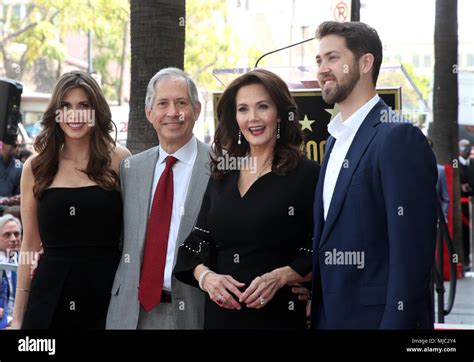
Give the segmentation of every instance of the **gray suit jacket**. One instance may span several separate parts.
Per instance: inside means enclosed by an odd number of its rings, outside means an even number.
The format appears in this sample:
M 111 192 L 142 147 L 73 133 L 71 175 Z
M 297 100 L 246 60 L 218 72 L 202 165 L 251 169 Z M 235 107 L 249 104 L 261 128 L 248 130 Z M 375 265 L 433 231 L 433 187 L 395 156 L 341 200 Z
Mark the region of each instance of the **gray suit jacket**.
M 146 230 L 151 202 L 152 188 L 155 166 L 159 155 L 158 146 L 123 160 L 120 169 L 124 214 L 123 248 L 122 257 L 115 276 L 107 318 L 106 329 L 137 329 L 140 307 L 138 299 L 138 289 L 144 249 Z M 193 169 L 186 197 L 184 211 L 181 220 L 176 242 L 176 251 L 193 229 L 199 212 L 210 174 L 209 167 L 209 161 L 210 147 L 197 140 L 197 156 Z M 204 294 L 198 289 L 180 282 L 173 275 L 172 280 L 172 301 L 176 319 L 177 329 L 202 329 L 204 316 Z

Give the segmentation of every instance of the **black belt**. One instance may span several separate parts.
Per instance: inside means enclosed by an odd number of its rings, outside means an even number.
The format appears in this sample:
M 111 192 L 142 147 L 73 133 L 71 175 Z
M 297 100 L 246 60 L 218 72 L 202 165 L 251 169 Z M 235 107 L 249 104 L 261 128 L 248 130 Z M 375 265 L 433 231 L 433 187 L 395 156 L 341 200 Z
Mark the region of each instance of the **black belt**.
M 162 291 L 161 298 L 160 302 L 163 303 L 171 303 L 172 301 L 172 296 L 171 292 L 163 290 Z

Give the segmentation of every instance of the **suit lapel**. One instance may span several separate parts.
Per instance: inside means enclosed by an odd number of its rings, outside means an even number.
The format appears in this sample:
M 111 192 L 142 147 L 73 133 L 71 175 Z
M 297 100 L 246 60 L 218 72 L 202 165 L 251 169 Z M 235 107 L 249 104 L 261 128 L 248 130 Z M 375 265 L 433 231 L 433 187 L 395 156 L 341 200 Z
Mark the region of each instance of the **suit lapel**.
M 177 251 L 191 231 L 201 207 L 202 201 L 202 195 L 204 195 L 210 173 L 209 166 L 209 149 L 199 141 L 197 141 L 197 153 L 196 160 L 194 164 L 188 189 L 184 206 L 184 213 L 181 217 L 180 224 L 175 245 L 175 257 L 174 264 L 176 261 Z
M 146 158 L 142 163 L 138 165 L 137 169 L 142 171 L 137 172 L 137 182 L 136 186 L 138 201 L 140 208 L 139 220 L 142 220 L 145 227 L 139 228 L 140 232 L 138 236 L 140 255 L 141 257 L 143 254 L 143 250 L 146 236 L 146 232 L 152 199 L 151 199 L 153 191 L 152 189 L 155 169 L 159 154 L 159 149 L 157 146 L 151 153 L 149 158 Z
M 323 188 L 327 166 L 330 154 L 335 143 L 335 139 L 331 136 L 327 140 L 326 147 L 322 164 L 320 172 L 320 177 L 317 184 L 316 191 L 315 203 L 314 207 L 315 229 L 314 235 L 313 250 L 318 250 L 319 241 L 324 227 L 324 216 L 323 193 Z
M 341 167 L 339 175 L 335 187 L 327 217 L 324 226 L 319 244 L 320 248 L 326 241 L 328 235 L 336 220 L 347 193 L 352 176 L 357 168 L 361 158 L 371 141 L 377 132 L 374 126 L 380 122 L 380 110 L 383 106 L 387 107 L 381 99 L 369 113 L 361 125 L 354 138 L 345 159 L 347 162 L 348 167 Z

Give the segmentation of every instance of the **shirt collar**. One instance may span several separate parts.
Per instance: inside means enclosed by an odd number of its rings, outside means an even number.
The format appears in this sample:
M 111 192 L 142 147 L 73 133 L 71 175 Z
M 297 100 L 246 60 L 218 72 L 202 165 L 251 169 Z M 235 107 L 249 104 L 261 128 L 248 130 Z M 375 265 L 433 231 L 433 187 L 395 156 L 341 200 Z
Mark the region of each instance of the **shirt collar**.
M 189 141 L 172 155 L 174 157 L 179 161 L 191 166 L 193 165 L 194 156 L 197 151 L 197 140 L 194 135 L 193 135 Z M 159 155 L 158 164 L 165 162 L 166 157 L 170 155 L 159 145 Z
M 470 165 L 470 161 L 469 159 L 465 159 L 461 156 L 459 156 L 459 160 L 462 165 L 464 166 L 468 166 Z
M 341 140 L 350 135 L 351 131 L 351 129 L 346 125 L 342 122 L 342 118 L 339 112 L 330 122 L 327 127 L 330 134 L 332 136 L 337 140 Z
M 367 102 L 348 118 L 344 123 L 349 127 L 355 132 L 356 132 L 370 111 L 380 99 L 380 98 L 377 93 L 376 95 Z
M 8 257 L 7 259 L 6 252 L 4 251 L 0 251 L 0 263 L 7 263 L 8 261 Z
M 378 102 L 381 98 L 377 94 L 362 106 L 345 121 L 343 123 L 342 118 L 339 112 L 328 125 L 328 131 L 334 138 L 339 139 L 348 137 L 356 133 L 369 112 Z

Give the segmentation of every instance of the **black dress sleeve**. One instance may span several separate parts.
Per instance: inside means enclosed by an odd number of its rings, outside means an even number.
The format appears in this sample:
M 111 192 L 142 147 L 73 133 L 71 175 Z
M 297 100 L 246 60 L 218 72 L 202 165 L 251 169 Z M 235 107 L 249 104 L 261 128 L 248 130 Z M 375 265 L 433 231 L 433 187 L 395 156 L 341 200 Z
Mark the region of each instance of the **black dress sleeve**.
M 305 233 L 306 237 L 302 240 L 298 240 L 299 246 L 296 258 L 288 265 L 301 276 L 304 277 L 312 271 L 313 235 L 314 227 L 313 216 L 313 212 L 315 192 L 319 176 L 320 167 L 317 162 L 304 159 L 301 165 L 302 170 L 300 178 L 301 192 L 298 197 L 302 199 L 304 204 L 303 213 Z
M 201 207 L 196 224 L 190 234 L 179 248 L 175 267 L 173 273 L 178 280 L 192 286 L 198 287 L 198 283 L 194 277 L 193 272 L 196 266 L 203 264 L 210 267 L 211 259 L 215 245 L 211 233 L 207 224 L 208 214 L 210 207 L 210 192 L 212 179 L 210 179 L 205 193 L 203 199 Z

